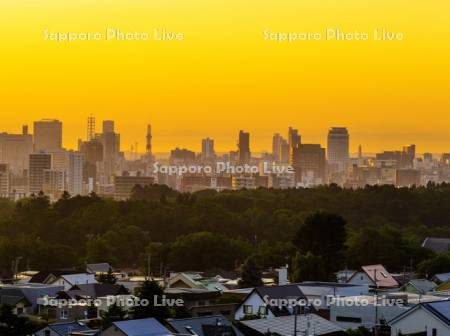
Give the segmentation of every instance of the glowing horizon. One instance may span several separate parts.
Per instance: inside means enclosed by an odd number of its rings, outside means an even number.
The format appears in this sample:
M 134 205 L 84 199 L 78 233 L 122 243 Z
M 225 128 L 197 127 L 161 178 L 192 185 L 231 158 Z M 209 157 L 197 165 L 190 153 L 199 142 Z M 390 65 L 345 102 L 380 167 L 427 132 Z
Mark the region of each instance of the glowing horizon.
M 298 129 L 304 143 L 319 143 L 326 148 L 326 134 L 331 126 L 345 126 L 350 130 L 350 150 L 355 153 L 361 144 L 365 153 L 401 149 L 402 145 L 417 144 L 417 152 L 450 153 L 450 73 L 449 20 L 450 4 L 435 0 L 424 2 L 401 0 L 394 2 L 383 0 L 376 3 L 347 0 L 337 3 L 331 0 L 313 1 L 248 1 L 230 0 L 226 2 L 166 0 L 111 0 L 89 1 L 23 0 L 0 4 L 1 81 L 0 94 L 1 132 L 19 133 L 23 124 L 28 124 L 32 132 L 32 122 L 46 117 L 63 121 L 63 145 L 68 148 L 76 148 L 78 138 L 85 139 L 87 118 L 91 113 L 96 117 L 97 132 L 101 132 L 101 120 L 113 119 L 121 136 L 122 150 L 126 151 L 137 141 L 141 152 L 145 146 L 146 124 L 152 124 L 154 152 L 167 152 L 178 146 L 199 151 L 201 138 L 214 138 L 216 151 L 223 152 L 236 149 L 237 134 L 241 128 L 251 133 L 251 148 L 253 152 L 271 151 L 272 134 L 279 133 L 286 137 L 288 125 Z M 104 32 L 107 28 L 151 32 L 155 29 L 184 33 L 184 41 L 79 41 L 68 43 L 44 40 L 44 32 Z M 403 41 L 306 41 L 286 43 L 264 40 L 264 32 L 324 32 L 328 27 L 348 32 L 358 31 L 371 32 L 377 28 L 404 33 Z

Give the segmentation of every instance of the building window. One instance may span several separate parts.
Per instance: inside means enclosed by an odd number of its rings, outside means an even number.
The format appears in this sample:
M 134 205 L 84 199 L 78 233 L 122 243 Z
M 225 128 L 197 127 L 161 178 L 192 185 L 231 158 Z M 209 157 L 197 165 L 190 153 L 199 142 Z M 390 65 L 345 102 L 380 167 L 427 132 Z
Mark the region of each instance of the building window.
M 438 329 L 434 328 L 432 330 L 432 336 L 437 336 L 438 334 L 437 335 L 437 330 Z
M 66 318 L 67 320 L 69 316 L 69 312 L 66 310 L 61 310 L 60 313 L 60 319 L 65 320 Z
M 361 323 L 363 319 L 355 317 L 341 316 L 337 316 L 336 319 L 336 321 L 341 322 L 357 323 Z
M 266 316 L 267 314 L 267 307 L 265 306 L 260 306 L 258 310 L 258 315 L 262 316 Z
M 18 307 L 17 310 L 17 315 L 20 315 L 24 313 L 24 308 L 22 307 Z
M 253 306 L 251 305 L 244 305 L 243 308 L 244 314 L 247 315 L 253 315 Z

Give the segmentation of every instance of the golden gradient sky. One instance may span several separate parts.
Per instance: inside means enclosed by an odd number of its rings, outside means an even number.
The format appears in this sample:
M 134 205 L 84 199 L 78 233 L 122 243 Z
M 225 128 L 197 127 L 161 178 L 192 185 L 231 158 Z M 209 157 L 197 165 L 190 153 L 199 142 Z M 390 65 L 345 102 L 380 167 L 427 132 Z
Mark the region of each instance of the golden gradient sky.
M 75 147 L 78 138 L 85 138 L 86 118 L 91 113 L 96 116 L 99 132 L 101 119 L 114 119 L 122 138 L 122 150 L 128 150 L 131 143 L 138 142 L 140 149 L 144 150 L 145 124 L 152 122 L 155 151 L 167 151 L 177 145 L 199 150 L 201 137 L 215 138 L 217 151 L 234 150 L 239 129 L 251 131 L 252 151 L 269 150 L 273 132 L 285 133 L 288 126 L 298 127 L 305 143 L 319 142 L 325 145 L 327 129 L 331 126 L 347 126 L 351 134 L 351 150 L 355 152 L 359 143 L 366 152 L 399 148 L 405 144 L 416 143 L 419 151 L 450 152 L 450 2 L 441 0 L 340 0 L 108 0 L 0 0 L 0 99 L 1 131 L 18 132 L 22 124 L 43 118 L 58 118 L 64 122 L 64 146 Z M 275 32 L 322 31 L 328 28 L 338 28 L 346 32 L 359 31 L 369 32 L 382 27 L 405 34 L 404 41 L 307 41 L 284 43 L 264 40 L 264 29 Z M 44 40 L 43 30 L 47 29 L 53 32 L 103 32 L 108 28 L 117 28 L 123 31 L 152 31 L 155 27 L 184 33 L 185 41 L 81 41 L 69 43 Z

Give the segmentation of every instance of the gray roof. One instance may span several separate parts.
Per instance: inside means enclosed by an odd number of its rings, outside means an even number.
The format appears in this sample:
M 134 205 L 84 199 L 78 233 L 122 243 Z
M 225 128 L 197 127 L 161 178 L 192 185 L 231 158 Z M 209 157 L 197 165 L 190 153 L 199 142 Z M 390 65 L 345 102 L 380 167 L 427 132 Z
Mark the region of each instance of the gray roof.
M 83 332 L 87 334 L 85 335 L 92 335 L 96 334 L 96 331 L 79 322 L 70 322 L 68 323 L 60 323 L 52 324 L 48 326 L 49 328 L 50 329 L 59 335 L 64 336 L 66 336 L 73 332 Z
M 34 308 L 37 304 L 37 299 L 44 296 L 54 296 L 65 287 L 61 286 L 53 285 L 33 284 L 16 284 L 12 285 L 4 285 L 0 287 L 0 297 L 5 296 L 21 296 L 25 298 Z
M 433 282 L 426 279 L 414 279 L 412 280 L 411 280 L 407 283 L 409 284 L 415 288 L 422 294 L 426 294 L 426 293 L 431 291 L 438 286 Z
M 294 328 L 295 316 L 288 316 L 276 317 L 268 319 L 260 319 L 244 321 L 239 322 L 245 327 L 255 330 L 261 334 L 265 334 L 269 331 L 281 335 L 289 336 L 294 334 Z M 307 326 L 309 321 L 310 328 L 309 333 L 319 336 L 324 335 L 335 335 L 340 332 L 344 335 L 344 330 L 338 325 L 315 314 L 310 314 L 306 315 L 302 314 L 297 316 L 297 331 L 299 335 L 306 331 Z
M 437 280 L 439 282 L 446 282 L 450 280 L 450 273 L 442 273 L 440 274 L 435 274 L 433 277 L 433 279 Z
M 125 335 L 130 336 L 161 336 L 172 335 L 168 329 L 166 328 L 154 318 L 147 318 L 145 319 L 140 319 L 114 322 L 112 328 L 116 327 L 122 331 Z
M 192 334 L 192 331 L 199 336 L 208 336 L 221 335 L 225 331 L 232 336 L 242 336 L 241 332 L 233 326 L 231 322 L 221 315 L 213 315 L 211 316 L 199 317 L 180 319 L 170 319 L 166 320 L 172 329 L 173 328 L 176 333 L 181 334 Z
M 99 273 L 106 273 L 110 270 L 108 269 L 115 270 L 107 263 L 96 263 L 92 264 L 87 264 L 87 270 L 88 272 Z
M 449 251 L 450 242 L 450 238 L 439 238 L 427 237 L 424 241 L 422 245 L 422 247 L 428 248 L 437 253 L 445 253 Z

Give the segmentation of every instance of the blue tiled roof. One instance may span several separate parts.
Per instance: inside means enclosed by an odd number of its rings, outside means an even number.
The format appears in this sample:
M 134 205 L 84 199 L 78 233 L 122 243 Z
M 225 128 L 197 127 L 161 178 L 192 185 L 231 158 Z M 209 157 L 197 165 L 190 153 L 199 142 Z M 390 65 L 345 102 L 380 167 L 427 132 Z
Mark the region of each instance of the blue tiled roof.
M 149 318 L 145 319 L 142 319 L 114 322 L 112 327 L 116 327 L 128 336 L 162 336 L 171 335 L 170 331 L 167 329 L 154 318 Z
M 86 332 L 91 331 L 93 332 L 94 330 L 81 323 L 77 322 L 70 322 L 68 323 L 58 323 L 49 325 L 50 330 L 51 329 L 59 335 L 64 336 L 66 336 L 70 334 L 68 333 L 75 332 Z
M 448 325 L 450 326 L 450 300 L 445 300 L 447 301 L 439 301 L 435 302 L 425 303 L 422 305 L 438 317 Z

